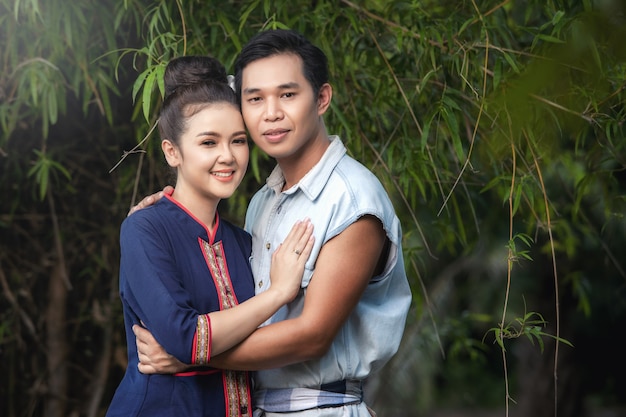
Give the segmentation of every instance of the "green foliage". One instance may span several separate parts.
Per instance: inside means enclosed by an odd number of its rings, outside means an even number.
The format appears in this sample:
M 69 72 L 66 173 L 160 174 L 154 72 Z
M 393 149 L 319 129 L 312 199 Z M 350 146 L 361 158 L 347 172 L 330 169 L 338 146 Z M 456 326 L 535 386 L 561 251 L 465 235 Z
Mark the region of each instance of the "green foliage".
M 71 175 L 61 164 L 49 158 L 49 156 L 38 150 L 34 150 L 35 154 L 37 154 L 38 158 L 31 169 L 27 172 L 29 177 L 34 176 L 38 185 L 39 183 L 39 197 L 42 201 L 45 198 L 48 187 L 50 176 L 56 176 L 57 173 L 62 173 L 67 180 L 71 180 Z
M 602 329 L 607 317 L 597 317 L 603 305 L 621 306 L 620 292 L 626 275 L 621 254 L 626 234 L 625 143 L 626 28 L 623 3 L 617 0 L 399 1 L 283 1 L 255 0 L 150 2 L 135 0 L 95 2 L 51 0 L 0 0 L 0 174 L 2 178 L 0 276 L 3 292 L 0 320 L 0 347 L 11 365 L 0 383 L 0 392 L 33 392 L 27 399 L 11 400 L 0 413 L 11 417 L 26 409 L 32 414 L 52 398 L 70 398 L 93 415 L 107 400 L 125 363 L 108 363 L 124 353 L 120 308 L 115 292 L 118 227 L 135 198 L 159 190 L 168 182 L 153 129 L 163 92 L 163 68 L 173 56 L 210 53 L 230 68 L 245 41 L 261 29 L 290 27 L 300 31 L 328 53 L 334 96 L 326 121 L 329 131 L 341 135 L 351 154 L 373 170 L 391 193 L 403 226 L 405 259 L 414 292 L 415 310 L 406 331 L 425 338 L 397 356 L 408 362 L 425 353 L 472 361 L 466 370 L 448 370 L 442 358 L 426 361 L 451 378 L 481 379 L 471 371 L 487 365 L 491 347 L 484 344 L 480 336 L 490 332 L 505 355 L 524 338 L 537 345 L 546 363 L 554 359 L 554 343 L 577 346 L 582 333 L 570 318 L 579 313 L 591 322 L 587 327 Z M 47 359 L 46 322 L 50 276 L 56 268 L 65 268 L 74 289 L 63 306 L 68 312 L 69 351 L 64 364 L 81 370 L 65 391 L 38 396 Z M 225 217 L 241 224 L 248 200 L 270 170 L 273 163 L 253 145 L 249 175 L 236 194 L 219 208 Z M 104 358 L 97 364 L 112 373 L 107 383 L 92 376 L 93 357 Z M 509 405 L 508 362 L 502 356 L 504 401 Z M 406 383 L 394 390 L 399 394 L 414 384 Z M 435 368 L 422 377 L 436 380 Z M 391 390 L 395 378 L 381 384 Z M 389 404 L 375 404 L 382 414 Z
M 495 342 L 505 351 L 504 339 L 513 339 L 525 336 L 532 343 L 537 342 L 542 353 L 544 349 L 543 337 L 546 337 L 554 339 L 569 346 L 573 347 L 572 343 L 564 339 L 542 331 L 545 328 L 546 322 L 540 313 L 530 312 L 521 317 L 516 318 L 513 322 L 509 323 L 502 327 L 495 327 L 488 330 L 493 333 Z

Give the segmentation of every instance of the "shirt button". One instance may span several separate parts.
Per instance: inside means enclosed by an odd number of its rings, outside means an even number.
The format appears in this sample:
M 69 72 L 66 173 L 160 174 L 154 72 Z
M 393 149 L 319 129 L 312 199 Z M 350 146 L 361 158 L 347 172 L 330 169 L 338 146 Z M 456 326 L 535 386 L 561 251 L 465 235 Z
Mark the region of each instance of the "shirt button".
M 265 245 L 267 250 L 269 250 L 271 248 L 271 244 L 268 242 L 267 241 L 266 245 Z
M 260 289 L 263 285 L 263 281 L 261 281 L 263 280 L 259 281 L 258 285 Z

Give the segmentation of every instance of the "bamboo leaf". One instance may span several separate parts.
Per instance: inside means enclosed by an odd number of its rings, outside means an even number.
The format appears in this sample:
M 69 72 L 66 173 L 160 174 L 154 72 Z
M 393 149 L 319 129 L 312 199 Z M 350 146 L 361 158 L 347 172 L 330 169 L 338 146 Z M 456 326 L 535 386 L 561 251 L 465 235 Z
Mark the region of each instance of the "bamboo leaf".
M 539 34 L 538 33 L 537 38 L 547 42 L 552 43 L 564 44 L 566 42 L 556 37 L 549 35 Z
M 157 72 L 153 66 L 150 72 L 146 78 L 143 88 L 142 101 L 142 105 L 143 113 L 145 120 L 149 122 L 150 118 L 151 103 L 152 93 L 156 79 Z
M 138 93 L 144 85 L 146 78 L 150 73 L 152 70 L 152 68 L 147 68 L 147 69 L 141 72 L 135 81 L 133 85 L 132 95 L 133 101 L 135 103 Z
M 50 88 L 46 95 L 47 97 L 49 118 L 51 124 L 56 124 L 58 119 L 58 108 L 56 92 L 53 88 Z
M 503 55 L 504 58 L 516 74 L 520 73 L 520 70 L 518 66 L 512 57 L 508 53 L 504 52 Z

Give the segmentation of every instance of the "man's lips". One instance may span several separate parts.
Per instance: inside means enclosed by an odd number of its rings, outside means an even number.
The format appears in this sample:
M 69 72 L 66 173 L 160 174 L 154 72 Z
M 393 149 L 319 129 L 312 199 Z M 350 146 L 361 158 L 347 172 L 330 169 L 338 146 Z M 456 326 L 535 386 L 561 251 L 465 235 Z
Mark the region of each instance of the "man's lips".
M 267 140 L 271 142 L 275 142 L 279 141 L 284 138 L 289 131 L 290 130 L 282 129 L 274 129 L 263 132 L 263 135 Z

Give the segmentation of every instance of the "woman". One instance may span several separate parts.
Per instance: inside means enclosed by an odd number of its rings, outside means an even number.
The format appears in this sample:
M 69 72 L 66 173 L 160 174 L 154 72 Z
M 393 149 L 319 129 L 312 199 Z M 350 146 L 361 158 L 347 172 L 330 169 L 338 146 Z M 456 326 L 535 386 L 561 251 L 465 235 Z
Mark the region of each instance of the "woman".
M 143 375 L 137 370 L 138 360 L 132 325 L 144 325 L 166 350 L 182 362 L 197 365 L 210 365 L 210 358 L 236 345 L 297 294 L 305 264 L 313 245 L 311 222 L 298 222 L 280 247 L 273 253 L 271 274 L 272 288 L 255 298 L 250 264 L 251 242 L 247 233 L 220 218 L 216 209 L 219 201 L 232 195 L 245 174 L 249 153 L 246 133 L 235 95 L 229 86 L 224 68 L 217 60 L 209 57 L 181 57 L 170 62 L 165 73 L 166 94 L 159 121 L 163 152 L 168 163 L 177 173 L 175 190 L 152 206 L 128 217 L 121 226 L 120 296 L 122 300 L 128 349 L 128 367 L 106 416 L 251 416 L 250 379 L 247 373 L 195 367 L 193 372 L 171 375 Z

